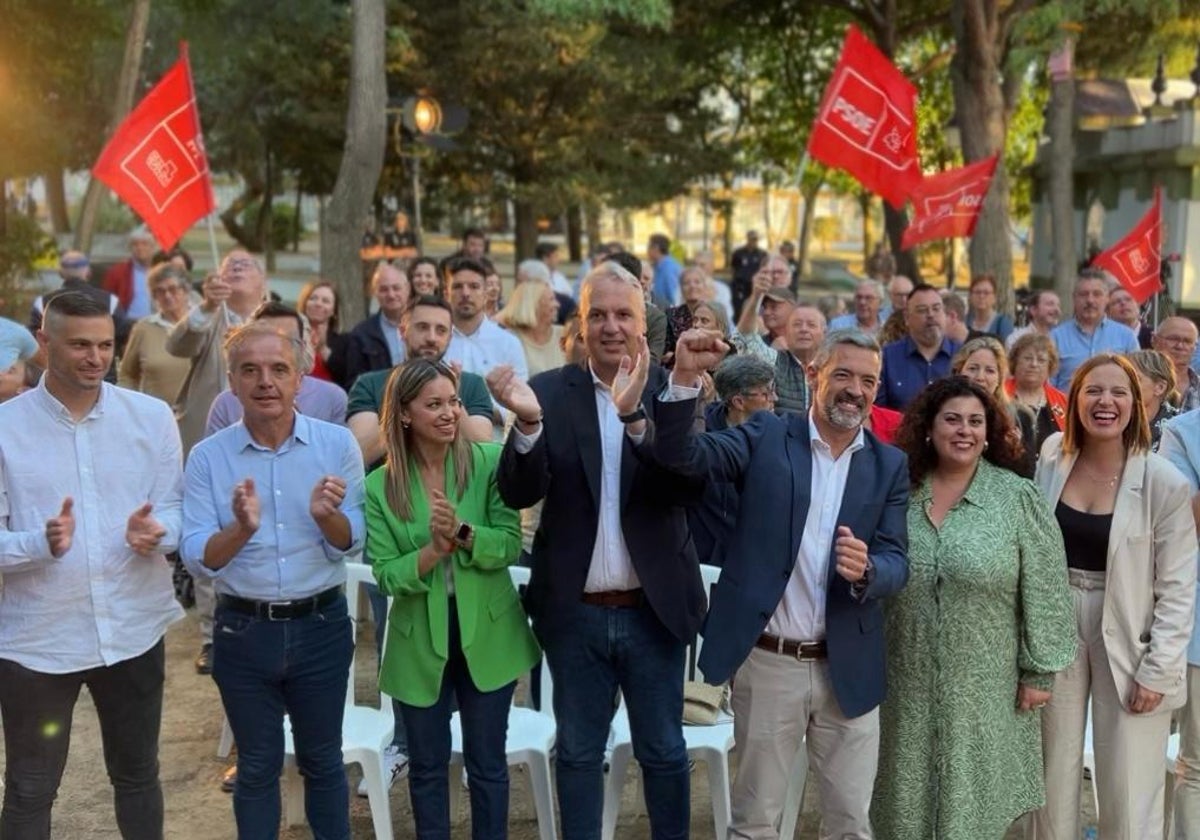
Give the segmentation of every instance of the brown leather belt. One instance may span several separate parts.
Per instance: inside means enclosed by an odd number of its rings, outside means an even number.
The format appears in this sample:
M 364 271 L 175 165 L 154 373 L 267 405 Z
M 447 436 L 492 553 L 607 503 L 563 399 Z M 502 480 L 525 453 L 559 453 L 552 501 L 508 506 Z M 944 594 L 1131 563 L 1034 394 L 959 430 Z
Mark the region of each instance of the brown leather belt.
M 644 601 L 644 594 L 641 588 L 630 590 L 619 590 L 599 592 L 584 592 L 581 597 L 582 602 L 591 605 L 605 607 L 639 607 Z
M 827 648 L 825 640 L 812 642 L 786 640 L 763 632 L 758 638 L 755 647 L 802 661 L 815 660 L 823 660 L 827 658 Z

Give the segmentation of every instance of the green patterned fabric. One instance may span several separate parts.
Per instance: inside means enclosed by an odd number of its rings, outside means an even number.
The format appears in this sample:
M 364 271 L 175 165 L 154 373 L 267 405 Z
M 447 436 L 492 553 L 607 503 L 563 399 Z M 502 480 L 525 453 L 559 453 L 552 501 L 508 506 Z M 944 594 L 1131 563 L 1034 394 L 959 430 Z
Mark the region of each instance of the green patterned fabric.
M 999 840 L 1017 817 L 1044 804 L 1040 712 L 1017 712 L 1018 682 L 1047 690 L 1053 686 L 1053 674 L 1073 661 L 1077 641 L 1061 533 L 1035 484 L 983 460 L 962 499 L 947 514 L 939 531 L 927 516 L 931 495 L 929 479 L 912 495 L 908 515 L 910 577 L 906 588 L 885 603 L 887 646 L 887 698 L 881 708 L 880 761 L 872 808 L 873 827 L 880 840 Z

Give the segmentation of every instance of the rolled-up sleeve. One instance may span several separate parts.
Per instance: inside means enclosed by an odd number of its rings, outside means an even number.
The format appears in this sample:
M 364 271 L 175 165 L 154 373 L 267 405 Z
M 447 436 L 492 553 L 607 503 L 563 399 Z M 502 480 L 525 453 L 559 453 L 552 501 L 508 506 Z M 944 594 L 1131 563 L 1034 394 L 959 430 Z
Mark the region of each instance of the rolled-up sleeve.
M 215 497 L 210 462 L 206 451 L 202 446 L 191 450 L 184 474 L 182 533 L 179 552 L 184 565 L 193 576 L 214 579 L 220 575 L 220 571 L 207 568 L 203 562 L 205 548 L 210 538 L 222 529 Z
M 166 553 L 178 550 L 182 539 L 183 476 L 181 440 L 177 426 L 170 411 L 165 409 L 163 413 L 164 420 L 160 433 L 161 447 L 157 471 L 150 499 L 153 505 L 153 516 L 166 531 L 160 543 L 159 550 Z
M 337 473 L 346 483 L 346 493 L 340 509 L 349 522 L 351 533 L 351 545 L 345 549 L 340 549 L 322 539 L 322 543 L 326 558 L 332 562 L 338 562 L 362 552 L 366 535 L 364 485 L 364 470 L 362 462 L 361 452 L 351 433 L 343 428 L 344 432 L 340 458 L 341 462 Z

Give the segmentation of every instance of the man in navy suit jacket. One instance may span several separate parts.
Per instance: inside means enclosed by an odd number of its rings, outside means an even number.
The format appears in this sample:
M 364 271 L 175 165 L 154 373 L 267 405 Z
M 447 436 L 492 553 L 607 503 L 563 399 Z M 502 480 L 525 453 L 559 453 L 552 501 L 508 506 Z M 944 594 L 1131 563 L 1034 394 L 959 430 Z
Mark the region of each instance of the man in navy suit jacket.
M 810 765 L 818 781 L 823 812 L 823 836 L 870 839 L 869 807 L 877 765 L 879 705 L 885 694 L 885 652 L 880 599 L 901 590 L 908 578 L 906 521 L 908 478 L 905 456 L 862 428 L 878 388 L 881 362 L 877 342 L 855 329 L 832 332 L 808 368 L 814 399 L 810 414 L 781 416 L 762 411 L 735 428 L 698 435 L 693 432 L 695 386 L 722 342 L 694 329 L 679 339 L 671 388 L 658 400 L 652 432 L 655 461 L 672 468 L 740 485 L 739 514 L 702 633 L 704 640 L 698 666 L 708 683 L 726 682 L 737 672 L 732 697 L 739 767 L 732 793 L 731 838 L 776 838 L 792 763 L 803 739 L 807 738 Z
M 486 378 L 497 402 L 516 416 L 495 475 L 502 500 L 513 509 L 546 500 L 532 547 L 532 573 L 525 603 L 554 678 L 554 707 L 557 721 L 556 774 L 563 840 L 599 837 L 602 823 L 604 751 L 619 688 L 628 709 L 634 755 L 641 766 L 651 837 L 686 838 L 690 820 L 689 765 L 682 727 L 685 650 L 700 626 L 706 604 L 684 506 L 700 501 L 703 482 L 656 466 L 648 453 L 647 428 L 654 411 L 653 396 L 666 386 L 666 372 L 650 364 L 645 332 L 645 305 L 638 280 L 614 262 L 605 262 L 591 270 L 581 285 L 582 332 L 587 361 L 541 373 L 526 384 L 507 366 L 496 367 Z

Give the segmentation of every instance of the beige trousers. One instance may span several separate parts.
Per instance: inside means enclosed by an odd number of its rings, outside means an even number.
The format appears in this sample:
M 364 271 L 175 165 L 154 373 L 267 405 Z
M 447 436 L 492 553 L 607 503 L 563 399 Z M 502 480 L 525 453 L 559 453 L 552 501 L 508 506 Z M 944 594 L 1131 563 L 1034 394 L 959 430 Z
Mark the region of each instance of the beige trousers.
M 1089 694 L 1091 701 L 1096 790 L 1099 801 L 1099 835 L 1106 840 L 1147 840 L 1161 835 L 1163 827 L 1165 752 L 1170 730 L 1171 713 L 1163 709 L 1147 715 L 1133 715 L 1127 710 L 1126 699 L 1118 696 L 1103 640 L 1104 573 L 1071 570 L 1070 579 L 1077 621 L 1078 651 L 1074 662 L 1057 676 L 1051 701 L 1042 712 L 1046 805 L 1033 813 L 1027 824 L 1027 837 L 1037 840 L 1077 840 L 1080 836 L 1080 796 L 1084 738 Z
M 1187 671 L 1187 684 L 1188 702 L 1179 712 L 1180 749 L 1177 770 L 1174 807 L 1175 829 L 1173 836 L 1176 840 L 1200 840 L 1200 666 L 1189 665 Z
M 833 693 L 826 661 L 805 661 L 755 648 L 736 674 L 731 698 L 739 763 L 731 794 L 732 811 L 729 837 L 744 840 L 777 840 L 790 773 L 802 742 L 807 740 L 809 767 L 818 785 L 822 816 L 820 836 L 823 840 L 871 840 L 869 809 L 878 762 L 879 732 L 878 708 L 853 720 L 843 717 Z

